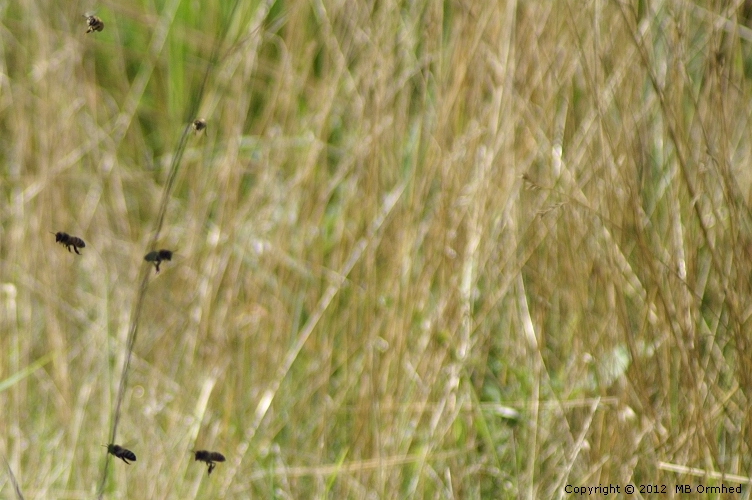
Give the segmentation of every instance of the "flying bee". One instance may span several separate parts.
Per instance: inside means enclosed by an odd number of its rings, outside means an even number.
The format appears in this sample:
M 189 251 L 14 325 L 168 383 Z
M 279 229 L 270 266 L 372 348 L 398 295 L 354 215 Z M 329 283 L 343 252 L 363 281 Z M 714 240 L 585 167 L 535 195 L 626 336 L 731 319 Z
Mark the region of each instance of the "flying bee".
M 199 119 L 194 120 L 192 124 L 192 126 L 196 134 L 197 134 L 206 129 L 207 125 L 207 124 L 206 120 L 202 118 L 197 118 Z
M 208 475 L 210 475 L 213 470 L 216 466 L 216 462 L 225 462 L 225 457 L 221 453 L 202 450 L 198 450 L 193 452 L 195 457 L 195 461 L 202 461 L 207 463 L 208 467 Z
M 131 464 L 127 460 L 136 461 L 136 455 L 131 451 L 118 445 L 114 444 L 109 444 L 102 447 L 106 447 L 109 453 L 122 460 L 127 464 Z
M 98 17 L 93 15 L 88 15 L 84 14 L 83 16 L 86 20 L 88 28 L 86 32 L 87 34 L 92 32 L 97 31 L 101 32 L 104 28 L 104 24 L 102 20 Z
M 70 235 L 64 232 L 58 232 L 50 234 L 55 234 L 56 242 L 61 244 L 65 246 L 70 253 L 72 246 L 76 254 L 81 255 L 77 248 L 83 248 L 86 246 L 84 241 L 80 238 Z
M 148 252 L 144 258 L 145 261 L 150 262 L 154 262 L 157 275 L 160 271 L 159 265 L 163 261 L 170 261 L 173 255 L 173 251 L 164 249 L 160 249 L 162 250 Z

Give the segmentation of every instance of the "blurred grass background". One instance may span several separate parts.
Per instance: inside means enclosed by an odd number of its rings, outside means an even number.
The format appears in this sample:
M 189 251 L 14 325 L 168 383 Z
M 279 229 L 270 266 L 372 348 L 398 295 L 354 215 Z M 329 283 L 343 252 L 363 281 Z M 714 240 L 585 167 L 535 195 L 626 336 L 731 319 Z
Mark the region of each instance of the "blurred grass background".
M 752 7 L 748 1 L 366 1 L 306 0 L 211 2 L 169 0 L 97 3 L 10 0 L 0 8 L 0 446 L 26 498 L 91 499 L 101 475 L 131 317 L 169 166 L 184 128 L 198 115 L 207 119 L 207 131 L 190 137 L 171 195 L 158 247 L 176 249 L 176 257 L 149 279 L 117 439 L 137 454 L 136 464 L 112 463 L 106 489 L 107 498 L 549 498 L 563 495 L 563 486 L 610 484 L 721 484 L 711 473 L 749 475 L 751 457 L 750 266 Z M 188 453 L 193 449 L 218 450 L 229 458 L 210 476 Z M 87 241 L 82 257 L 67 253 L 48 231 L 66 231 Z M 84 14 L 90 9 L 105 22 L 104 32 L 85 35 Z M 0 477 L 3 498 L 15 495 L 7 474 Z M 215 46 L 219 49 L 202 94 L 203 77 Z

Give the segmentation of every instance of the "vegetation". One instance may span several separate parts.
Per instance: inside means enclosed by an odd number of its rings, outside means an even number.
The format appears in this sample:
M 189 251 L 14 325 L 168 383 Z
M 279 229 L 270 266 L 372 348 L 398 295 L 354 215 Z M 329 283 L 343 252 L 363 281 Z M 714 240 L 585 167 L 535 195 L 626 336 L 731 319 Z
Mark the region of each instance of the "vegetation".
M 318 0 L 102 2 L 95 12 L 105 29 L 89 33 L 80 3 L 10 0 L 0 11 L 0 449 L 25 498 L 94 498 L 108 459 L 104 445 L 118 443 L 139 457 L 131 464 L 110 460 L 103 490 L 107 498 L 550 498 L 565 494 L 565 485 L 678 485 L 739 485 L 752 468 L 750 327 L 752 255 L 752 140 L 752 12 L 749 2 L 549 1 L 346 1 Z M 228 458 L 209 475 L 194 450 L 216 450 Z M 58 230 L 85 240 L 80 257 L 54 242 Z M 176 252 L 157 272 L 143 255 L 162 248 Z M 5 499 L 16 495 L 11 474 L 1 474 L 0 492 Z M 190 123 L 204 117 L 208 128 L 196 134 Z M 121 404 L 118 395 L 124 366 L 128 367 Z

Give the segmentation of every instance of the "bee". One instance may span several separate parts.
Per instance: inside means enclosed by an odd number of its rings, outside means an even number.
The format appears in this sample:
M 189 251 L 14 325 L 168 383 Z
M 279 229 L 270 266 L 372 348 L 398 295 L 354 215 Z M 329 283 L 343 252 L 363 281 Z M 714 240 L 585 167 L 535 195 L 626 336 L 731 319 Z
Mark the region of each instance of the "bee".
M 225 462 L 225 457 L 221 453 L 217 452 L 212 452 L 203 450 L 193 451 L 195 457 L 195 461 L 202 461 L 207 463 L 208 467 L 208 475 L 210 475 L 213 470 L 216 466 L 216 462 Z
M 87 24 L 88 28 L 86 32 L 87 34 L 92 32 L 97 31 L 101 32 L 104 28 L 104 24 L 102 20 L 98 17 L 93 15 L 83 15 L 86 19 Z
M 76 254 L 81 255 L 77 248 L 83 248 L 86 246 L 84 241 L 80 238 L 70 235 L 64 232 L 58 232 L 50 234 L 55 234 L 56 242 L 61 244 L 65 246 L 70 253 L 72 246 Z
M 148 262 L 154 262 L 157 275 L 160 271 L 159 265 L 163 261 L 170 261 L 173 255 L 173 251 L 164 249 L 156 251 L 152 251 L 146 254 L 144 260 Z
M 136 455 L 131 451 L 118 445 L 114 444 L 107 444 L 109 445 L 103 446 L 107 448 L 108 452 L 124 461 L 126 464 L 130 464 L 127 460 L 136 461 Z
M 199 119 L 194 120 L 192 124 L 192 126 L 196 134 L 206 129 L 207 125 L 207 124 L 206 120 L 202 118 L 197 118 Z

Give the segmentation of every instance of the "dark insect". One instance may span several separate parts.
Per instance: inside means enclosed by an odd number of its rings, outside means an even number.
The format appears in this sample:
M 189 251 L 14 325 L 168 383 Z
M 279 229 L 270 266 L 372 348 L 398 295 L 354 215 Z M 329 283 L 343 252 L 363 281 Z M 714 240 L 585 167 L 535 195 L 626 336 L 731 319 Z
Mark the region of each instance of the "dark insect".
M 150 262 L 154 262 L 157 275 L 160 271 L 160 263 L 163 261 L 170 261 L 173 255 L 173 251 L 164 249 L 160 249 L 162 250 L 148 252 L 144 258 L 145 261 Z
M 216 466 L 216 462 L 225 462 L 225 457 L 221 453 L 217 452 L 212 452 L 203 450 L 199 450 L 193 452 L 195 456 L 195 461 L 202 461 L 208 463 L 208 475 L 210 475 L 213 470 Z
M 195 132 L 198 133 L 205 129 L 206 129 L 207 125 L 206 119 L 200 118 L 193 121 L 192 125 Z
M 81 255 L 77 248 L 83 248 L 86 246 L 84 241 L 80 238 L 70 235 L 64 232 L 51 233 L 56 235 L 56 242 L 62 244 L 68 249 L 69 253 L 72 246 L 76 254 Z
M 87 21 L 88 28 L 86 32 L 87 34 L 92 32 L 97 31 L 101 32 L 104 28 L 104 24 L 102 20 L 98 17 L 93 15 L 83 15 Z
M 124 461 L 126 464 L 130 464 L 127 460 L 136 461 L 136 456 L 133 452 L 118 445 L 114 444 L 107 444 L 109 445 L 103 446 L 107 448 L 108 452 Z

